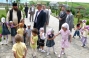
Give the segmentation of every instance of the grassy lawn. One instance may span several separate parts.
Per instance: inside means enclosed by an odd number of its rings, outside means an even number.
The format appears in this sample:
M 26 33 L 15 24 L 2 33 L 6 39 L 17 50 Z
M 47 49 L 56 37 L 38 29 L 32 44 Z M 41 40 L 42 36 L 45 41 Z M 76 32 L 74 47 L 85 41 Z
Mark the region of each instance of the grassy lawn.
M 6 15 L 6 11 L 4 10 L 0 10 L 0 17 L 3 13 L 3 15 Z
M 0 10 L 0 18 L 2 14 L 5 15 L 6 15 L 6 11 L 4 10 Z M 0 28 L 0 34 L 2 30 L 2 29 L 1 25 Z

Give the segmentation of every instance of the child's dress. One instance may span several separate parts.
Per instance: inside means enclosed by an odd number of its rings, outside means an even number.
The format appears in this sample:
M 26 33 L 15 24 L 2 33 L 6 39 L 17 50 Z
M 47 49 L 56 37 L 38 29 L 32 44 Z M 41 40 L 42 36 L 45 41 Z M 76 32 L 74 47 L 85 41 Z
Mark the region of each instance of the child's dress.
M 87 40 L 88 30 L 86 29 L 82 31 L 83 33 L 81 39 L 82 44 L 83 42 L 83 45 L 84 47 L 87 42 Z
M 54 36 L 54 34 L 50 34 L 46 36 L 50 39 L 49 41 L 47 38 L 46 46 L 49 47 L 53 47 L 55 44 L 54 40 L 52 39 Z
M 37 44 L 38 36 L 32 36 L 32 40 L 34 41 L 34 44 L 30 43 L 30 45 L 32 49 L 36 49 L 37 48 Z
M 2 26 L 2 35 L 6 35 L 10 34 L 10 32 L 8 28 L 6 23 L 3 23 Z
M 17 30 L 15 26 L 14 28 L 14 25 L 11 25 L 11 36 L 15 36 L 17 34 L 16 30 Z
M 61 42 L 61 46 L 62 48 L 66 48 L 69 47 L 69 42 L 68 39 L 70 34 L 71 36 L 70 31 L 71 30 L 63 31 L 65 30 L 60 30 L 59 33 L 61 33 L 62 38 Z

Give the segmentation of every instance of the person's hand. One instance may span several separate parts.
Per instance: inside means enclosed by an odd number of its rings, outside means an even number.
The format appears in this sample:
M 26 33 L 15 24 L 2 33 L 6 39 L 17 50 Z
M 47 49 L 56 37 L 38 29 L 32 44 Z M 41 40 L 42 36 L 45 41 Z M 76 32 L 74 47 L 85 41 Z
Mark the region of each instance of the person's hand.
M 59 20 L 62 20 L 60 17 Z
M 26 58 L 25 54 L 23 57 L 24 58 Z
M 31 43 L 34 45 L 34 42 Z

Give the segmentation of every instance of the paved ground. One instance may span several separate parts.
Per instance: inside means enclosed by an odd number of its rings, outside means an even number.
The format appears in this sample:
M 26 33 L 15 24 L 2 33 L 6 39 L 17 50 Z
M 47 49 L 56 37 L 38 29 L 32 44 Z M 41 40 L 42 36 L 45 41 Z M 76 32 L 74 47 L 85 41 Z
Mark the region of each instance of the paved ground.
M 66 54 L 61 57 L 62 58 L 89 58 L 89 44 L 88 42 L 85 48 L 81 47 L 81 43 L 79 38 L 77 36 L 76 39 L 73 39 L 71 44 L 70 47 L 65 50 Z M 52 50 L 51 48 L 50 55 L 48 56 L 45 54 L 47 53 L 42 53 L 38 51 L 37 54 L 37 58 L 57 58 L 57 57 L 61 50 L 60 46 L 61 36 L 59 35 L 55 40 L 56 45 L 55 43 L 55 49 L 58 54 L 57 55 L 53 54 Z M 0 58 L 14 58 L 13 55 L 12 51 L 11 50 L 12 46 L 10 43 L 9 45 L 5 46 L 7 45 L 2 45 L 4 46 L 0 45 Z M 50 22 L 48 27 L 47 25 L 47 31 L 49 28 L 53 28 L 55 31 L 56 34 L 58 31 L 58 21 L 55 17 L 51 16 L 50 18 Z M 28 46 L 27 45 L 28 49 L 27 56 L 26 58 L 32 58 L 31 52 L 31 48 Z M 26 24 L 31 23 L 29 24 L 33 25 L 33 22 L 28 22 L 30 21 L 27 19 L 25 19 L 25 22 Z M 45 47 L 45 51 L 47 48 L 48 47 Z M 72 33 L 73 35 L 74 30 Z M 89 36 L 87 37 L 89 38 Z M 88 40 L 89 43 L 89 39 Z

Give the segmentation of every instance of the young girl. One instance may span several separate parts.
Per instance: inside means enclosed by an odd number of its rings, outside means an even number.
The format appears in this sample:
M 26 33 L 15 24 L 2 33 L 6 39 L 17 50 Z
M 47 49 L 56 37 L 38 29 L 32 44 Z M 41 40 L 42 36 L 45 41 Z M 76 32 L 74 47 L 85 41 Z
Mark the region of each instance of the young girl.
M 26 44 L 29 45 L 30 43 L 31 31 L 31 26 L 32 25 L 28 24 L 28 28 L 26 30 L 26 38 L 27 36 L 26 40 Z
M 83 30 L 86 25 L 86 20 L 82 20 L 82 28 Z
M 85 26 L 82 30 L 82 38 L 81 36 L 82 47 L 85 47 L 87 40 L 88 31 Z
M 9 25 L 5 22 L 5 18 L 3 17 L 1 18 L 2 24 L 2 45 L 5 44 L 7 45 L 8 43 L 8 36 L 10 33 L 8 27 Z M 5 37 L 6 44 L 4 41 L 3 43 L 4 39 Z
M 54 30 L 52 28 L 48 30 L 50 31 L 47 32 L 47 40 L 46 45 L 48 48 L 47 55 L 49 55 L 50 49 L 52 46 L 54 54 L 57 54 L 54 49 L 55 42 L 54 41 L 55 36 L 54 35 Z
M 23 35 L 24 39 L 24 43 L 26 43 L 26 31 L 25 33 L 26 29 L 26 26 L 24 22 L 24 19 L 23 19 L 19 22 L 23 23 L 24 33 Z
M 44 28 L 40 28 L 40 46 L 39 50 L 42 52 L 46 52 L 44 51 L 44 47 L 45 43 L 44 45 L 45 40 L 46 36 L 45 38 Z
M 37 48 L 38 35 L 37 36 L 38 32 L 38 31 L 35 27 L 32 31 L 32 36 L 30 42 L 31 40 L 30 45 L 32 49 L 32 54 L 33 58 L 36 58 Z
M 58 57 L 60 58 L 61 56 L 61 54 L 65 54 L 65 51 L 64 53 L 65 47 L 66 49 L 69 45 L 69 43 L 68 39 L 70 35 L 70 43 L 71 41 L 71 36 L 69 28 L 69 25 L 66 23 L 65 22 L 62 26 L 62 28 L 56 36 L 58 36 L 60 33 L 62 35 L 61 48 L 62 48 L 61 53 Z
M 17 34 L 19 34 L 23 37 L 24 32 L 23 23 L 19 23 L 19 29 L 17 30 Z M 22 41 L 23 41 L 23 40 L 22 39 Z
M 16 43 L 13 45 L 12 50 L 15 58 L 26 58 L 27 50 L 26 46 L 22 41 L 21 43 L 22 39 L 21 35 L 17 34 L 15 37 L 15 39 Z
M 17 27 L 12 20 L 11 22 L 10 20 L 10 24 L 11 32 L 11 37 L 14 45 L 15 43 L 15 35 L 17 34 L 16 30 L 17 28 L 15 27 Z

